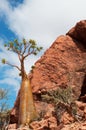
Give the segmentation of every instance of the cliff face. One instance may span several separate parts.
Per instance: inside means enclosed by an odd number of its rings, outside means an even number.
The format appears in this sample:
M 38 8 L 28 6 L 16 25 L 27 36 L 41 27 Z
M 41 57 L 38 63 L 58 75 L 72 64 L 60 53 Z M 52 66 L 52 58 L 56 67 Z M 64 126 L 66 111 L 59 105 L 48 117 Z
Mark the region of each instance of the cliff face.
M 44 54 L 35 64 L 35 68 L 34 68 L 32 73 L 30 74 L 31 82 L 32 89 L 35 96 L 36 97 L 40 94 L 44 92 L 46 93 L 47 91 L 54 90 L 58 89 L 59 87 L 64 88 L 68 87 L 72 87 L 75 99 L 78 99 L 80 95 L 83 96 L 86 94 L 86 20 L 82 21 L 80 21 L 80 22 L 76 24 L 76 26 L 71 29 L 65 36 L 61 35 L 63 36 L 58 37 L 52 45 Z M 18 116 L 19 100 L 19 93 L 18 96 L 11 114 L 11 123 L 17 123 Z M 43 109 L 44 109 L 45 104 L 39 101 L 39 98 L 36 98 L 36 108 L 41 111 Z M 48 122 L 46 118 L 44 124 L 48 123 L 49 120 L 54 120 L 54 123 L 51 123 L 54 127 L 56 123 L 56 127 L 57 126 L 55 117 L 52 117 L 52 114 L 50 114 L 50 116 L 48 120 Z M 46 104 L 46 108 L 48 111 L 48 115 L 50 111 L 53 111 L 53 106 L 48 104 Z M 41 122 L 41 126 L 42 124 L 44 122 Z M 52 128 L 49 130 L 53 130 Z M 36 130 L 38 129 L 36 128 L 35 128 Z M 86 101 L 86 96 L 85 99 Z M 85 108 L 86 110 L 86 105 Z M 34 122 L 33 125 L 34 127 Z M 40 129 L 43 130 L 45 129 Z M 14 118 L 14 122 L 13 120 Z M 52 107 L 52 110 L 51 109 Z M 53 112 L 50 112 L 51 113 Z
M 76 26 L 69 31 L 66 36 L 61 35 L 63 36 L 58 37 L 52 45 L 36 63 L 32 75 L 31 84 L 33 89 L 33 93 L 39 93 L 43 91 L 47 91 L 51 89 L 56 89 L 59 87 L 65 87 L 70 86 L 74 89 L 74 93 L 76 96 L 76 98 L 78 98 L 81 92 L 81 87 L 83 86 L 83 82 L 86 72 L 86 47 L 85 49 L 86 43 L 86 21 L 80 21 L 80 22 L 76 24 Z

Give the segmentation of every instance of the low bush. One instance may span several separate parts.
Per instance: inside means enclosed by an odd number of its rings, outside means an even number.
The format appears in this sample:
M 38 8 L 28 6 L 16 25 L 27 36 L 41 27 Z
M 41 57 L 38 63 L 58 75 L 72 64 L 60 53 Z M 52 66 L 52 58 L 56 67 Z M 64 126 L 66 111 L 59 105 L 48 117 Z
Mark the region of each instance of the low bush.
M 41 95 L 42 99 L 42 101 L 49 103 L 52 103 L 55 107 L 55 114 L 57 118 L 57 119 L 60 123 L 61 117 L 66 110 L 70 115 L 71 113 L 71 117 L 72 115 L 75 119 L 76 121 L 77 109 L 75 102 L 74 104 L 73 92 L 71 87 L 66 87 L 68 88 L 59 88 L 56 90 L 48 91 L 48 92 Z

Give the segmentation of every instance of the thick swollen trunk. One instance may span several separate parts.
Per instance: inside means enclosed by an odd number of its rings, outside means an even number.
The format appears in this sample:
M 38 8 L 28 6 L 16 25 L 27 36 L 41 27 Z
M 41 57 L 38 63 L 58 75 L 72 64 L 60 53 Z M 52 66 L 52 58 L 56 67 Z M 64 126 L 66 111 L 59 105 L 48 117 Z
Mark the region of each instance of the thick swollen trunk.
M 26 78 L 22 79 L 22 80 L 20 92 L 20 99 L 19 114 L 19 125 L 24 125 L 29 124 L 30 121 L 37 117 L 37 115 L 34 104 L 33 99 L 32 90 L 31 89 L 30 82 L 28 78 Z

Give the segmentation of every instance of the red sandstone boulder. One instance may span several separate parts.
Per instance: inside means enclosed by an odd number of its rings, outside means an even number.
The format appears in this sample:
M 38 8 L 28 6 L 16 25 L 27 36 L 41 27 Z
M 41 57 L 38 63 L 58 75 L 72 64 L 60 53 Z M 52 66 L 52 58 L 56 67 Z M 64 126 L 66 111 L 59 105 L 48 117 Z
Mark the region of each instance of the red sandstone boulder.
M 79 22 L 78 22 L 75 27 L 74 27 L 66 34 L 73 38 L 82 43 L 86 49 L 86 20 L 84 20 Z
M 58 88 L 59 87 L 65 87 L 63 88 L 70 86 L 73 88 L 74 94 L 77 99 L 80 96 L 81 92 L 81 88 L 83 84 L 84 77 L 86 73 L 86 51 L 84 51 L 84 48 L 82 44 L 75 41 L 69 36 L 68 35 L 66 36 L 62 36 L 58 37 L 54 43 L 52 45 L 44 54 L 40 59 L 36 62 L 35 67 L 32 74 L 31 84 L 33 91 L 33 93 L 40 93 L 44 91 L 54 90 Z

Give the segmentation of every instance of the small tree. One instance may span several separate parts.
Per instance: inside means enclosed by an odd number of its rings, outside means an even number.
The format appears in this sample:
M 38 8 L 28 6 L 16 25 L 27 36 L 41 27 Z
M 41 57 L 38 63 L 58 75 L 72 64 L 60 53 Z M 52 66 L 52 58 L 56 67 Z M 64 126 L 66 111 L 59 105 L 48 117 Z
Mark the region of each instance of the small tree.
M 20 62 L 20 66 L 19 66 L 12 64 L 5 59 L 2 59 L 2 63 L 16 68 L 20 71 L 21 79 L 20 97 L 19 113 L 19 117 L 18 121 L 19 125 L 24 125 L 29 124 L 29 122 L 35 118 L 36 116 L 37 118 L 37 115 L 34 104 L 32 92 L 30 83 L 30 79 L 28 78 L 28 74 L 26 72 L 24 64 L 25 59 L 32 54 L 35 55 L 37 55 L 39 51 L 40 52 L 42 49 L 42 47 L 38 47 L 35 41 L 33 40 L 29 40 L 28 42 L 24 39 L 23 38 L 22 43 L 19 43 L 17 39 L 12 42 L 8 42 L 10 43 L 4 45 L 7 49 L 8 50 L 13 52 L 16 53 Z
M 9 113 L 7 99 L 8 101 L 8 91 L 9 90 L 0 88 L 0 130 L 3 130 L 5 125 L 8 123 L 9 123 Z

